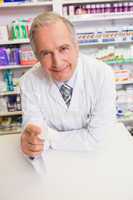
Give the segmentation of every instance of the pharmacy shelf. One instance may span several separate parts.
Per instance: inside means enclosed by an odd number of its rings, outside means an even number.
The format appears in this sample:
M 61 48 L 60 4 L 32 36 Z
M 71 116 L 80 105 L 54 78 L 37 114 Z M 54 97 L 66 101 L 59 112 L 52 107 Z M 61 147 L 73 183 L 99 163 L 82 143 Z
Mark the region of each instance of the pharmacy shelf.
M 0 117 L 9 116 L 22 115 L 22 111 L 18 111 L 14 112 L 0 112 Z
M 6 130 L 2 131 L 0 129 L 0 135 L 14 134 L 18 134 L 21 133 L 22 129 L 20 128 L 15 129 L 17 130 L 8 130 L 4 131 Z
M 133 64 L 133 58 L 125 60 L 114 61 L 116 60 L 110 61 L 106 61 L 106 64 L 111 65 L 118 65 L 118 64 L 122 65 L 129 64 Z
M 20 94 L 20 91 L 12 91 L 8 92 L 0 92 L 0 96 L 5 96 L 12 95 L 16 95 Z
M 85 42 L 81 43 L 80 42 L 79 40 L 79 44 L 80 46 L 84 46 L 99 45 L 110 44 L 125 43 L 129 43 L 133 42 L 132 40 L 127 41 L 125 40 L 123 41 L 118 41 L 114 42 L 116 41 L 108 42 L 95 42 L 89 43 Z M 15 40 L 1 41 L 0 40 L 0 45 L 4 45 L 17 44 L 29 44 L 30 43 L 29 39 L 17 39 Z
M 112 2 L 116 2 L 116 0 L 83 0 L 85 1 L 81 0 L 64 0 L 63 3 L 64 4 L 71 4 L 84 3 L 105 3 Z M 125 2 L 125 0 L 117 0 L 118 3 L 119 1 L 122 2 L 122 1 Z
M 44 6 L 48 6 L 52 5 L 52 1 L 45 1 L 41 2 L 38 1 L 34 2 L 16 2 L 6 3 L 0 4 L 0 8 L 9 8 L 24 7 L 35 7 Z
M 117 119 L 118 122 L 121 122 L 126 124 L 131 123 L 133 122 L 133 117 L 128 117 L 130 118 L 125 118 Z
M 25 69 L 30 68 L 34 65 L 2 65 L 4 66 L 0 66 L 0 70 L 13 69 L 20 69 L 27 68 Z
M 116 85 L 120 85 L 133 84 L 133 79 L 129 80 L 121 81 L 116 81 L 115 83 Z
M 29 43 L 29 39 L 16 39 L 12 40 L 0 41 L 0 45 L 4 45 L 17 44 L 25 44 Z
M 67 16 L 67 17 L 70 21 L 74 23 L 85 22 L 92 21 L 90 22 L 95 21 L 112 20 L 116 19 L 114 20 L 121 19 L 132 19 L 133 17 L 133 12 L 127 12 L 122 13 L 117 13 L 103 14 L 105 13 L 101 14 L 103 13 L 99 14 L 91 14 L 77 15 Z
M 133 40 L 129 40 L 131 41 L 117 41 L 103 42 L 98 42 L 86 43 L 88 42 L 84 43 L 81 43 L 79 42 L 80 47 L 88 46 L 92 46 L 103 45 L 118 44 L 122 44 L 127 45 L 125 44 L 132 43 L 133 41 Z

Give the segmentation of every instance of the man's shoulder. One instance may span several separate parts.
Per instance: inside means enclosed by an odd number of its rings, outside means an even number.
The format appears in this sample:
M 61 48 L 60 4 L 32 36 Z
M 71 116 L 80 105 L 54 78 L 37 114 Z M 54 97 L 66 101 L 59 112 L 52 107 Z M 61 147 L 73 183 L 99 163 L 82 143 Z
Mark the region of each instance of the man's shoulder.
M 26 72 L 25 73 L 21 78 L 20 80 L 23 81 L 24 80 L 25 81 L 31 79 L 36 80 L 34 79 L 39 79 L 43 76 L 44 78 L 44 74 L 42 73 L 42 69 L 40 63 L 39 62 L 34 65 L 33 66 L 33 67 Z
M 81 62 L 84 69 L 86 73 L 89 72 L 87 73 L 92 73 L 96 74 L 94 73 L 102 74 L 107 73 L 105 72 L 112 73 L 111 71 L 112 71 L 111 67 L 106 64 L 102 61 L 97 59 L 92 56 L 86 54 L 80 53 L 80 62 Z

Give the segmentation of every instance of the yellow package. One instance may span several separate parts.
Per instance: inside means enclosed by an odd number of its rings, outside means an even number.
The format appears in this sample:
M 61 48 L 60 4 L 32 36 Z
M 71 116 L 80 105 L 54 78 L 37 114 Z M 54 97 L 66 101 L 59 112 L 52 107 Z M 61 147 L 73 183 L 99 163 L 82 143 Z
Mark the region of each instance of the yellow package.
M 5 2 L 2 0 L 0 0 L 0 4 L 3 4 Z

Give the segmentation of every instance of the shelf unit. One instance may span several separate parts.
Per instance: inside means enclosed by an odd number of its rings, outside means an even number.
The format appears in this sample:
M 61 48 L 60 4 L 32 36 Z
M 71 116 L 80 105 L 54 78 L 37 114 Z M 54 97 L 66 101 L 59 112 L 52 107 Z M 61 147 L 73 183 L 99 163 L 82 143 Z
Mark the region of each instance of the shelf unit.
M 12 21 L 19 18 L 24 19 L 28 19 L 33 18 L 40 13 L 46 11 L 52 11 L 54 6 L 53 5 L 53 1 L 51 0 L 52 1 L 44 0 L 46 1 L 42 1 L 26 2 L 6 3 L 0 4 L 0 25 L 9 25 L 11 22 Z M 3 79 L 3 75 L 2 75 L 5 70 L 13 70 L 14 73 L 18 74 L 18 76 L 23 73 L 27 70 L 33 66 L 31 65 L 3 65 L 5 66 L 0 66 L 0 80 Z M 12 40 L 4 41 L 5 40 L 0 41 L 0 47 L 5 47 L 3 46 L 10 47 L 17 46 L 17 47 L 22 44 L 28 44 L 30 43 L 29 39 L 16 39 Z M 0 115 L 0 119 L 4 119 L 5 120 L 7 118 L 13 119 L 19 117 L 17 118 L 21 118 L 22 114 L 22 111 L 8 112 L 2 112 L 2 110 L 1 109 Z M 1 128 L 0 131 L 0 135 L 7 134 L 12 134 L 19 133 L 21 132 L 21 128 L 18 128 L 17 124 L 15 130 L 13 124 L 13 129 L 11 125 L 11 129 L 8 129 L 8 127 L 4 129 Z M 0 94 L 0 98 L 6 98 L 15 96 L 20 94 L 21 93 L 17 90 L 18 91 L 1 92 Z
M 118 122 L 123 123 L 128 129 L 130 133 L 130 128 L 132 128 L 133 117 L 128 117 L 130 118 L 124 118 L 118 119 Z
M 20 94 L 20 91 L 11 91 L 7 92 L 8 91 L 0 93 L 0 96 L 2 96 L 15 95 Z
M 74 23 L 76 30 L 77 33 L 88 33 L 95 28 L 97 32 L 103 28 L 103 29 L 107 31 L 107 27 L 124 26 L 133 25 L 133 12 L 120 12 L 118 13 L 101 13 L 95 14 L 93 13 L 77 15 L 69 15 L 65 14 L 65 18 L 66 17 L 73 23 Z M 130 40 L 117 41 L 105 42 L 91 42 L 87 43 L 87 41 L 82 43 L 79 43 L 81 49 L 84 53 L 91 54 L 95 54 L 96 52 L 96 48 L 101 49 L 105 49 L 109 46 L 122 46 L 122 48 L 126 48 L 132 44 L 132 39 Z M 62 9 L 64 5 L 65 6 L 70 6 L 74 5 L 75 6 L 81 4 L 79 5 L 86 3 L 86 4 L 103 3 L 111 3 L 115 2 L 117 3 L 122 2 L 126 2 L 128 1 L 120 0 L 83 0 L 85 1 L 79 0 L 65 0 L 63 1 L 62 2 Z M 112 67 L 119 66 L 123 67 L 124 66 L 128 67 L 129 65 L 131 66 L 133 62 L 132 60 L 124 60 L 118 61 L 112 60 L 112 61 L 105 62 Z M 116 88 L 123 87 L 125 88 L 129 85 L 133 85 L 133 79 L 128 79 L 130 80 L 120 81 L 116 82 Z M 117 120 L 127 125 L 129 123 L 133 122 L 133 118 L 132 116 L 130 117 L 124 117 Z M 133 2 L 133 1 L 129 1 L 132 2 Z M 63 15 L 63 10 L 62 13 Z
M 84 3 L 100 3 L 103 2 L 101 3 L 112 2 L 124 2 L 124 0 L 63 0 L 62 3 L 65 4 L 71 4 Z
M 14 44 L 12 45 L 19 44 L 25 44 L 29 43 L 29 39 L 13 39 L 15 40 L 1 41 L 0 42 L 0 46 L 5 45 L 9 45 Z
M 17 8 L 21 7 L 23 8 L 26 7 L 34 7 L 45 6 L 49 5 L 47 6 L 52 5 L 52 1 L 46 1 L 40 2 L 42 1 L 38 2 L 21 2 L 7 3 L 0 4 L 0 8 L 15 8 L 19 7 Z
M 22 115 L 22 111 L 17 111 L 13 112 L 0 112 L 0 117 L 11 116 Z
M 133 79 L 129 80 L 114 82 L 117 84 L 115 85 L 124 85 L 133 84 Z
M 133 42 L 133 40 L 129 41 L 121 41 L 115 42 L 117 41 L 107 42 L 98 42 L 86 43 L 88 42 L 84 43 L 79 43 L 79 44 L 81 47 L 86 46 L 98 46 L 107 45 L 105 46 L 113 44 L 115 45 L 116 43 L 116 45 L 121 44 L 131 44 L 129 43 Z M 121 63 L 116 63 L 119 64 Z
M 93 43 L 95 42 L 89 43 L 85 42 L 87 43 L 80 43 L 79 41 L 79 45 L 82 46 L 87 46 L 102 45 L 116 44 L 121 43 L 119 44 L 124 43 L 122 44 L 127 43 L 127 44 L 133 42 L 133 40 L 125 41 L 127 40 L 123 41 L 125 40 L 121 41 L 117 41 L 107 42 L 97 42 Z M 0 46 L 7 45 L 23 44 L 29 44 L 30 43 L 29 39 L 20 39 L 16 40 L 12 40 L 4 41 L 0 41 Z
M 27 69 L 32 67 L 32 65 L 31 65 L 2 65 L 4 66 L 0 66 L 0 70 L 13 69 L 24 69 L 22 68 Z
M 22 130 L 21 128 L 16 128 L 18 129 L 10 130 L 6 130 L 0 131 L 0 137 L 2 135 L 15 134 L 20 134 Z
M 110 14 L 112 13 L 108 14 L 94 14 L 88 15 L 90 14 L 85 14 L 80 16 L 78 15 L 67 16 L 67 19 L 74 23 L 84 22 L 101 21 L 116 20 L 131 19 L 132 19 L 133 15 L 133 12 L 129 12 L 131 13 L 114 13 Z

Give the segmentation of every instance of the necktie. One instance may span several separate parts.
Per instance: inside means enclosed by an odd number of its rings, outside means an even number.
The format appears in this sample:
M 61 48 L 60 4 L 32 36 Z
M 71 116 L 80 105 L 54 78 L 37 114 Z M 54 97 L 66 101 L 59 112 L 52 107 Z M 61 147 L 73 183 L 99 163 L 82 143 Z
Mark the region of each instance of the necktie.
M 72 89 L 73 91 L 72 87 L 68 86 L 70 85 L 64 84 L 63 84 L 60 89 L 60 92 L 67 106 L 68 107 L 69 107 L 72 95 Z

